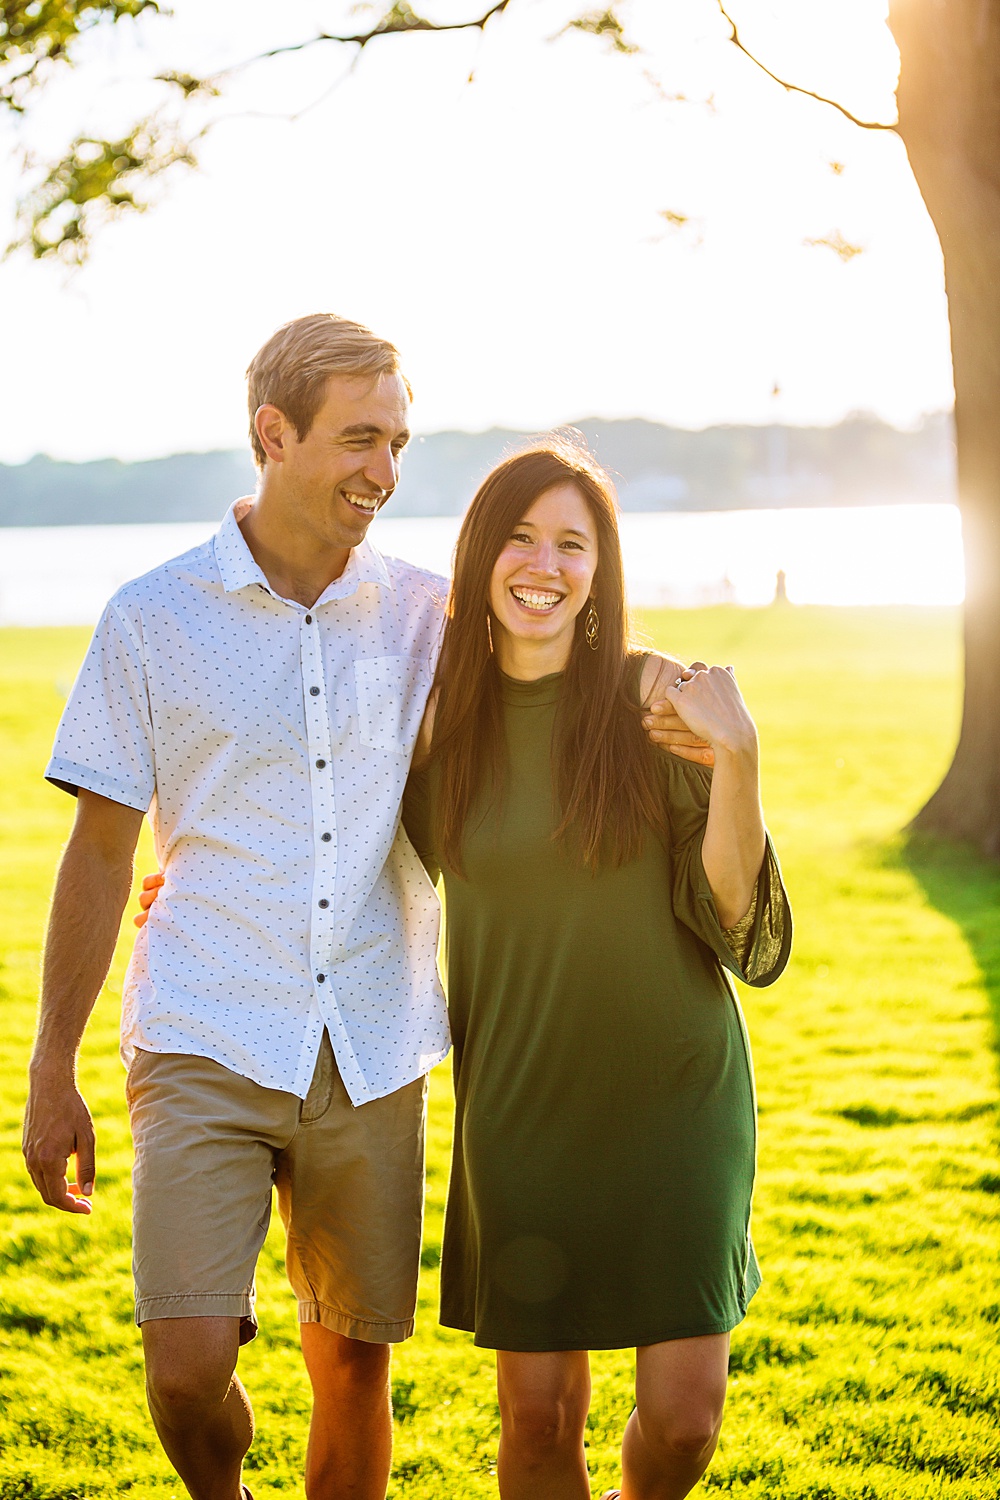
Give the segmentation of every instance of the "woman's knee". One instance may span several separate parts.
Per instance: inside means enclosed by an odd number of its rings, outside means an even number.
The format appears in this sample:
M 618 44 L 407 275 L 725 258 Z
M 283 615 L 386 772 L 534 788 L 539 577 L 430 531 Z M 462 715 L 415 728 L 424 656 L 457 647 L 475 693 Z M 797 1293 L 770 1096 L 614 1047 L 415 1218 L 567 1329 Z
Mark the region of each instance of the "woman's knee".
M 579 1351 L 530 1354 L 499 1351 L 497 1365 L 497 1383 L 502 1437 L 506 1443 L 527 1451 L 545 1453 L 579 1445 L 582 1441 L 590 1399 L 590 1376 L 588 1355 Z
M 502 1432 L 505 1438 L 520 1448 L 542 1451 L 551 1451 L 579 1444 L 586 1419 L 586 1411 L 574 1395 L 519 1395 L 515 1393 L 501 1401 Z
M 636 1418 L 645 1446 L 665 1459 L 710 1460 L 721 1427 L 726 1395 L 729 1335 L 711 1335 L 652 1346 L 639 1350 L 637 1359 Z
M 645 1413 L 638 1411 L 638 1418 L 643 1439 L 648 1448 L 668 1459 L 706 1460 L 711 1457 L 718 1439 L 722 1418 L 722 1408 L 715 1403 L 697 1404 L 681 1411 Z

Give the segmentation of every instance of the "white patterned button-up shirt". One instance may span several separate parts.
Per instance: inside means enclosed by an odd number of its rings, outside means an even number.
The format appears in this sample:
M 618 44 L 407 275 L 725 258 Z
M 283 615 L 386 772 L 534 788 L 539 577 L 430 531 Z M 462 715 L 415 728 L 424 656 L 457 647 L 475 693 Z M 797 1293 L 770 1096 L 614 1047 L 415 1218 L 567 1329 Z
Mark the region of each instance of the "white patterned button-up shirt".
M 449 1045 L 445 1006 L 436 966 L 439 902 L 398 820 L 404 784 L 433 674 L 443 620 L 444 580 L 399 560 L 385 558 L 367 541 L 352 551 L 345 573 L 309 609 L 274 594 L 242 538 L 235 506 L 212 540 L 121 588 L 104 613 L 65 709 L 46 776 L 67 790 L 86 789 L 149 814 L 165 883 L 136 942 L 123 993 L 122 1055 L 127 1065 L 135 1048 L 205 1056 L 260 1084 L 306 1097 L 325 1026 L 350 1098 L 356 1105 L 386 1095 L 418 1077 L 444 1056 Z

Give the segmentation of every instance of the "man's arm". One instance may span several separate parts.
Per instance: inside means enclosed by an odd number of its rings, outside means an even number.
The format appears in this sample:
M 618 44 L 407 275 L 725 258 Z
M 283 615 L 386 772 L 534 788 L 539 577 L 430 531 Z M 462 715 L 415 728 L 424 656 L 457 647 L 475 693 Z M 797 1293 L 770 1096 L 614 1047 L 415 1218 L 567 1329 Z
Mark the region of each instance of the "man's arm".
M 73 831 L 59 867 L 45 948 L 39 1027 L 29 1072 L 29 1092 L 23 1135 L 23 1151 L 30 1176 L 45 1203 L 67 1212 L 89 1213 L 95 1175 L 95 1138 L 90 1113 L 76 1086 L 76 1057 L 85 1028 L 109 969 L 131 885 L 134 852 L 144 813 L 81 789 Z M 76 1156 L 76 1180 L 71 1191 L 66 1174 L 69 1157 Z
M 688 669 L 680 661 L 657 653 L 650 653 L 644 665 L 640 686 L 640 700 L 645 711 L 642 722 L 650 740 L 664 750 L 684 759 L 709 766 L 714 765 L 714 752 L 707 742 L 691 732 L 674 703 L 667 699 L 666 693 L 681 676 L 686 679 L 705 667 L 705 663 L 695 662 Z

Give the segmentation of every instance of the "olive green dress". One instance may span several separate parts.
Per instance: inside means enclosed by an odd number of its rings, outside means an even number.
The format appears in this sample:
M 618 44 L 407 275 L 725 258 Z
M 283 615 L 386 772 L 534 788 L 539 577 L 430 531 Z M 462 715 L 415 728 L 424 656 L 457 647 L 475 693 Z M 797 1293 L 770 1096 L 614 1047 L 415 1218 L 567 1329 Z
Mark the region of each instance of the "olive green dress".
M 593 874 L 552 833 L 557 824 L 551 768 L 553 731 L 562 678 L 552 676 L 530 683 L 501 679 L 510 774 L 500 809 L 471 817 L 464 845 L 465 880 L 444 867 L 447 987 L 455 1050 L 456 1122 L 442 1261 L 442 1324 L 474 1332 L 480 1346 L 520 1351 L 620 1348 L 731 1330 L 742 1318 L 761 1279 L 748 1232 L 755 1159 L 755 1105 L 751 1060 L 741 1012 L 725 968 L 758 986 L 776 979 L 788 957 L 792 923 L 770 843 L 749 918 L 729 940 L 720 927 L 700 856 L 711 772 L 668 754 L 658 754 L 671 833 L 668 847 L 651 833 L 640 858 Z M 433 839 L 436 773 L 412 772 L 403 808 L 406 830 L 434 879 L 441 864 Z

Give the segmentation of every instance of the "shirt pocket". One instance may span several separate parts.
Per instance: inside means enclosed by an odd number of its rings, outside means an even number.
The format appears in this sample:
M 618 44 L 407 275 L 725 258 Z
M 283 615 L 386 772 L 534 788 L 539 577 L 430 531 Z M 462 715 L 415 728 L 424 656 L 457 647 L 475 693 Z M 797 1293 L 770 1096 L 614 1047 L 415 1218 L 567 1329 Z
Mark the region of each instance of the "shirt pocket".
M 421 658 L 404 655 L 355 660 L 355 675 L 360 739 L 366 747 L 409 757 L 413 749 L 429 691 L 431 676 L 429 664 Z

